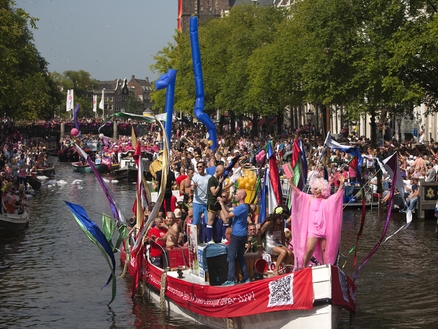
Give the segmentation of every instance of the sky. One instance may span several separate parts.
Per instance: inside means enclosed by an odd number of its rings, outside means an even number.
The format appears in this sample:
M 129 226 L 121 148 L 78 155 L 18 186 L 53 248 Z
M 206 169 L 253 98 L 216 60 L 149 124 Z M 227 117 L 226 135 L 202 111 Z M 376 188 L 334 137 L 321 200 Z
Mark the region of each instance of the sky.
M 63 0 L 16 0 L 16 7 L 24 9 L 29 15 L 40 19 L 37 23 L 37 30 L 33 30 L 34 44 L 42 56 L 49 63 L 48 67 L 50 72 L 56 71 L 62 73 L 68 70 L 83 70 L 89 72 L 92 78 L 99 80 L 112 80 L 127 77 L 129 82 L 132 75 L 142 80 L 148 77 L 151 82 L 158 78 L 158 74 L 151 72 L 149 66 L 154 63 L 153 57 L 170 42 L 173 43 L 173 38 L 177 25 L 178 1 L 174 0 Z

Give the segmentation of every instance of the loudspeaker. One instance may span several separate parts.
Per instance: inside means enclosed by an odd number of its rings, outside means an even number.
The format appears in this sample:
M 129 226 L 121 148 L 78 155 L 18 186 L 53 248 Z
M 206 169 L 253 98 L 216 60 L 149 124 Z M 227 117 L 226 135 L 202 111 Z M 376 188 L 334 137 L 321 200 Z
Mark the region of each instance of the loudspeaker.
M 220 285 L 226 281 L 227 279 L 228 266 L 227 263 L 227 255 L 226 254 L 213 257 L 207 257 L 207 262 L 209 277 L 210 285 Z

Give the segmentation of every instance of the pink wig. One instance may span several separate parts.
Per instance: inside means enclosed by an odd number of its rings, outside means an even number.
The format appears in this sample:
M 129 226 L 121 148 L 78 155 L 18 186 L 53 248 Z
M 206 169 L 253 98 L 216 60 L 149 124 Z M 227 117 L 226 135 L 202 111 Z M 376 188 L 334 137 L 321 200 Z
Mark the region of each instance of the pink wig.
M 330 195 L 331 188 L 329 182 L 321 178 L 317 178 L 315 179 L 314 179 L 311 185 L 311 192 L 314 193 L 314 191 L 316 188 L 320 189 L 322 197 L 325 198 L 329 197 Z

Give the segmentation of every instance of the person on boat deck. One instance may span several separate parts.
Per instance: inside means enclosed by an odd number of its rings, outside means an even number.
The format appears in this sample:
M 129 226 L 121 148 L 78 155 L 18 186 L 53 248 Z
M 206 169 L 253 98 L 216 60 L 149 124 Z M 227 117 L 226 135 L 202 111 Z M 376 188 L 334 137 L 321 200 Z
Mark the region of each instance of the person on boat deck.
M 183 195 L 183 199 L 184 203 L 191 203 L 193 199 L 193 192 L 194 192 L 191 185 L 192 184 L 192 180 L 194 176 L 194 170 L 191 166 L 187 171 L 187 176 L 181 181 L 180 186 L 180 194 Z
M 178 242 L 179 234 L 181 231 L 181 210 L 176 208 L 175 213 L 171 212 L 168 212 L 166 218 L 166 223 L 168 226 L 167 236 L 166 243 L 166 248 L 171 249 L 175 248 L 173 247 L 178 247 Z
M 18 196 L 16 195 L 16 191 L 14 185 L 13 187 L 13 183 L 8 183 L 6 186 L 5 190 L 2 197 L 4 206 L 6 213 L 17 213 L 18 211 L 18 205 L 16 204 L 18 200 Z
M 227 227 L 225 231 L 225 236 L 224 243 L 225 245 L 229 245 L 230 243 L 231 238 L 232 234 L 232 229 L 231 227 Z
M 415 212 L 415 207 L 418 200 L 419 192 L 418 185 L 418 181 L 417 177 L 412 179 L 411 191 L 407 197 L 406 198 L 407 209 L 405 206 L 404 208 L 399 211 L 401 212 L 411 211 Z
M 258 250 L 257 241 L 258 243 L 256 224 L 253 223 L 248 225 L 248 238 L 246 246 L 245 253 L 250 253 L 257 252 Z
M 213 238 L 213 229 L 214 221 L 216 216 L 220 217 L 221 211 L 221 206 L 217 200 L 222 192 L 222 186 L 224 179 L 223 177 L 224 173 L 224 167 L 221 165 L 217 165 L 214 175 L 209 178 L 208 183 L 207 196 L 208 218 L 208 222 L 206 228 L 206 237 L 207 243 L 214 243 Z
M 284 221 L 285 217 L 283 213 L 283 207 L 279 206 L 274 209 L 274 213 L 269 216 L 263 224 L 258 232 L 257 237 L 257 246 L 260 253 L 263 251 L 262 244 L 262 236 L 265 235 L 265 251 L 272 256 L 277 256 L 277 265 L 273 271 L 274 275 L 278 275 L 278 269 L 283 262 L 289 264 L 293 259 L 293 254 L 291 250 L 286 247 L 284 229 L 285 225 Z
M 340 175 L 340 187 L 335 194 L 330 196 L 330 185 L 325 179 L 318 179 L 313 182 L 311 186 L 311 190 L 312 194 L 308 194 L 299 190 L 293 183 L 292 179 L 289 180 L 292 190 L 292 242 L 294 254 L 296 260 L 295 269 L 306 268 L 313 255 L 320 264 L 335 264 L 338 252 L 342 222 L 343 197 L 344 191 L 343 189 L 345 177 Z
M 18 214 L 23 214 L 25 211 L 27 204 L 27 198 L 25 193 L 25 189 L 23 184 L 20 184 L 19 187 L 17 197 L 18 195 L 18 199 L 16 202 Z
M 158 267 L 163 268 L 163 251 L 166 246 L 167 228 L 164 223 L 164 219 L 161 217 L 157 217 L 155 220 L 155 226 L 151 228 L 148 232 L 148 241 L 150 245 L 150 260 L 152 264 Z
M 164 208 L 162 209 L 166 212 L 171 211 L 172 206 L 172 186 L 174 185 L 175 179 L 174 171 L 168 170 L 167 179 L 165 189 L 164 199 L 165 201 L 165 210 Z M 156 174 L 156 178 L 154 184 L 155 184 L 153 187 L 159 190 L 161 184 L 162 174 L 162 170 L 160 169 L 154 174 Z
M 222 285 L 235 285 L 235 275 L 236 273 L 235 262 L 236 256 L 240 266 L 243 276 L 242 284 L 250 281 L 246 263 L 244 256 L 245 249 L 245 245 L 248 239 L 247 234 L 247 225 L 248 207 L 245 203 L 246 191 L 242 189 L 236 191 L 235 199 L 238 204 L 235 208 L 230 208 L 223 202 L 222 198 L 218 197 L 217 201 L 221 204 L 223 214 L 221 216 L 227 223 L 231 218 L 232 222 L 232 234 L 229 246 L 228 247 L 227 259 L 228 267 L 227 280 Z
M 197 169 L 198 173 L 193 176 L 192 183 L 192 190 L 194 191 L 192 204 L 193 206 L 193 224 L 197 225 L 198 239 L 198 243 L 204 243 L 204 238 L 203 229 L 201 219 L 202 214 L 204 214 L 204 221 L 208 219 L 207 197 L 208 181 L 211 176 L 205 174 L 205 163 L 201 161 L 197 164 Z

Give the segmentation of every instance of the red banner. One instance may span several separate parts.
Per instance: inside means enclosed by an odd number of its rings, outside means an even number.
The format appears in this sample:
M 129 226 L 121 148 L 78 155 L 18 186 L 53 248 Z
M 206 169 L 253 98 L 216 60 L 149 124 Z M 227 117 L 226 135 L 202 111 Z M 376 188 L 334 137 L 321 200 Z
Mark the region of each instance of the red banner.
M 331 268 L 332 276 L 332 303 L 335 305 L 340 305 L 344 308 L 350 311 L 356 312 L 356 287 L 352 279 L 346 275 L 343 271 L 336 267 L 332 266 Z
M 309 268 L 293 273 L 271 278 L 233 286 L 215 286 L 195 284 L 168 276 L 167 283 L 166 295 L 177 304 L 193 312 L 204 315 L 222 318 L 231 317 L 237 317 L 276 311 L 293 310 L 307 310 L 313 308 L 313 299 L 312 270 Z M 147 264 L 147 282 L 159 290 L 160 284 L 161 271 Z

